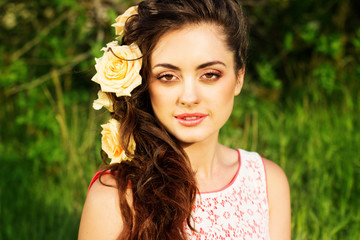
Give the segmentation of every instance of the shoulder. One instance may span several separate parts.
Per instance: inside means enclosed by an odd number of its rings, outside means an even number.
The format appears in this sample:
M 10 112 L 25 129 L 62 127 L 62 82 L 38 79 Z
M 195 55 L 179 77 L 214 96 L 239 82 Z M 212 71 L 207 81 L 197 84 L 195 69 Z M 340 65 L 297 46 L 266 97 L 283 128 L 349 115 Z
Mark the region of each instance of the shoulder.
M 98 178 L 92 185 L 88 193 L 84 206 L 81 218 L 79 233 L 79 239 L 116 239 L 120 233 L 122 228 L 122 219 L 119 204 L 119 199 L 118 190 L 116 186 L 116 181 L 111 174 L 106 174 L 101 177 L 102 184 Z
M 291 221 L 290 198 L 290 191 L 288 181 L 286 176 L 284 172 L 278 165 L 271 161 L 267 159 L 263 159 L 264 164 L 266 172 L 266 176 L 268 189 L 269 213 L 270 218 L 269 220 L 270 234 L 272 239 L 290 239 L 291 231 Z
M 263 162 L 265 167 L 269 188 L 272 188 L 275 184 L 275 186 L 282 187 L 288 189 L 289 190 L 287 177 L 283 170 L 275 163 L 267 159 L 263 158 Z

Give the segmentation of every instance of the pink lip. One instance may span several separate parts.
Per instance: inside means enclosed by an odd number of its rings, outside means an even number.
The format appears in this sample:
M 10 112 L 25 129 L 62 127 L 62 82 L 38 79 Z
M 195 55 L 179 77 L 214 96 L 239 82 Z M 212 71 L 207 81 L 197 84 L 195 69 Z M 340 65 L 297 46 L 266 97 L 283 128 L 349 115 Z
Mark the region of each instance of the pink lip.
M 180 124 L 185 126 L 192 127 L 190 126 L 195 126 L 201 123 L 207 116 L 207 114 L 199 113 L 182 113 L 184 114 L 179 114 L 175 116 L 175 117 Z

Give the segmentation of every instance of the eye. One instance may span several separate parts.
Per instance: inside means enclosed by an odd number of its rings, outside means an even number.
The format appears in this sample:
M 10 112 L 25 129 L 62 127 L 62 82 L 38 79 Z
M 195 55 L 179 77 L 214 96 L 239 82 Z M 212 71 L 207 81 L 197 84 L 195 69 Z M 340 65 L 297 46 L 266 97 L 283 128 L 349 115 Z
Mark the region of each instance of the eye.
M 207 72 L 201 76 L 202 79 L 208 81 L 214 81 L 220 78 L 223 75 L 220 72 L 216 71 L 211 71 Z
M 163 73 L 165 74 L 161 74 L 156 78 L 164 82 L 171 82 L 176 80 L 178 78 L 175 75 L 167 73 Z

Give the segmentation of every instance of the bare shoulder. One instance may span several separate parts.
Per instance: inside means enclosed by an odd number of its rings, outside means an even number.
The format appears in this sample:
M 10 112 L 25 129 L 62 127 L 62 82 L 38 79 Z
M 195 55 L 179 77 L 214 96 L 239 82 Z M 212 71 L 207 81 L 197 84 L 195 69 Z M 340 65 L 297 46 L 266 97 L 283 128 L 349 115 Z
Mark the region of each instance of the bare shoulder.
M 116 239 L 120 233 L 122 228 L 122 220 L 119 205 L 119 199 L 118 190 L 116 187 L 116 181 L 110 174 L 106 174 L 101 177 L 102 183 L 98 180 L 95 181 L 87 195 L 81 218 L 78 240 L 87 239 Z
M 274 185 L 278 187 L 290 188 L 288 186 L 288 182 L 286 174 L 284 172 L 281 167 L 280 167 L 275 163 L 267 159 L 263 159 L 266 171 L 268 184 L 268 187 L 272 187 Z
M 263 159 L 266 171 L 268 187 L 268 195 L 270 215 L 270 220 L 269 224 L 271 239 L 282 239 L 286 240 L 291 239 L 291 218 L 290 195 L 290 191 L 288 182 L 287 177 L 283 170 L 275 163 L 267 159 Z

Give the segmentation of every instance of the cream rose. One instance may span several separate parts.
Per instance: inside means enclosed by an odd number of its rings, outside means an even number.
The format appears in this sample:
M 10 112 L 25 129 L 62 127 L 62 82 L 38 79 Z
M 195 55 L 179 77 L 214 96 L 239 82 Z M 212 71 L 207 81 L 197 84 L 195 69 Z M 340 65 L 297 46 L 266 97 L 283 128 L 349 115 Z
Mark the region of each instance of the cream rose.
M 131 91 L 135 88 L 140 85 L 142 79 L 140 73 L 139 74 L 142 64 L 142 56 L 141 52 L 139 48 L 136 44 L 131 44 L 130 46 L 124 45 L 120 45 L 115 41 L 108 43 L 106 47 L 100 50 L 105 51 L 101 58 L 95 58 L 96 62 L 95 69 L 96 67 L 97 72 L 92 79 L 92 80 L 100 84 L 102 92 L 112 92 L 116 94 L 116 96 L 131 96 Z
M 93 103 L 93 108 L 96 110 L 98 110 L 104 107 L 110 111 L 110 112 L 114 112 L 113 105 L 112 101 L 110 99 L 107 94 L 100 90 L 99 92 L 98 90 L 98 99 L 96 99 Z
M 113 27 L 115 27 L 115 31 L 116 35 L 122 36 L 124 32 L 124 26 L 128 18 L 133 15 L 137 14 L 137 6 L 133 6 L 126 10 L 123 14 L 118 16 L 116 19 L 116 23 L 112 24 Z
M 132 159 L 127 156 L 126 156 L 125 152 L 121 147 L 119 143 L 120 139 L 119 130 L 120 125 L 118 121 L 114 119 L 110 119 L 108 123 L 101 125 L 103 129 L 101 133 L 102 135 L 102 148 L 111 160 L 110 164 L 115 163 L 119 163 L 122 161 L 130 160 Z M 133 154 L 135 150 L 136 146 L 135 142 L 132 137 L 130 140 L 129 146 L 129 151 Z

